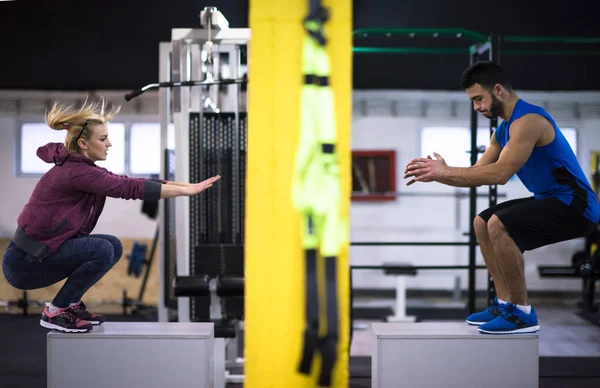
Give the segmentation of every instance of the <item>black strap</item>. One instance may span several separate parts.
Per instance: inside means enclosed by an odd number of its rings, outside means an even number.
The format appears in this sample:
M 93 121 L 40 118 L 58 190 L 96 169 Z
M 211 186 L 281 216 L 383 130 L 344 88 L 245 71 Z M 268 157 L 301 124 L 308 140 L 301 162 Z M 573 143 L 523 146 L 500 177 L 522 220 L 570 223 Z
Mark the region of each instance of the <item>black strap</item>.
M 305 74 L 304 77 L 304 84 L 308 85 L 325 86 L 329 86 L 329 77 L 327 76 L 318 76 L 314 74 Z
M 322 152 L 325 154 L 333 154 L 335 151 L 335 144 L 329 143 L 322 143 L 321 146 Z
M 319 349 L 322 356 L 321 374 L 319 380 L 319 385 L 326 387 L 331 386 L 332 372 L 337 360 L 337 347 L 339 339 L 338 329 L 339 325 L 338 318 L 337 280 L 336 257 L 325 257 L 326 275 L 326 286 L 327 334 L 319 340 Z
M 299 370 L 300 373 L 309 375 L 311 370 L 312 362 L 318 346 L 318 340 L 319 322 L 317 278 L 316 265 L 317 255 L 315 249 L 305 249 L 306 273 L 305 307 L 306 319 L 306 323 L 304 335 L 304 345 Z M 309 216 L 309 223 L 313 222 Z
M 327 43 L 325 37 L 323 33 L 323 24 L 330 19 L 330 14 L 329 9 L 323 7 L 320 0 L 309 0 L 309 12 L 307 16 L 304 21 L 314 21 L 319 23 L 320 27 L 316 31 L 307 28 L 307 33 L 315 39 L 319 44 L 323 46 Z
M 333 370 L 337 361 L 337 356 L 339 336 L 339 323 L 337 289 L 337 257 L 325 257 L 325 281 L 327 320 L 327 332 L 323 337 L 319 337 L 319 306 L 321 302 L 318 295 L 317 276 L 317 253 L 315 249 L 309 249 L 305 251 L 306 269 L 306 279 L 305 300 L 306 322 L 304 337 L 304 344 L 299 372 L 306 375 L 310 375 L 313 360 L 317 349 L 321 354 L 322 361 L 319 379 L 319 386 L 327 387 L 331 385 Z M 308 217 L 309 227 L 312 227 L 312 218 Z

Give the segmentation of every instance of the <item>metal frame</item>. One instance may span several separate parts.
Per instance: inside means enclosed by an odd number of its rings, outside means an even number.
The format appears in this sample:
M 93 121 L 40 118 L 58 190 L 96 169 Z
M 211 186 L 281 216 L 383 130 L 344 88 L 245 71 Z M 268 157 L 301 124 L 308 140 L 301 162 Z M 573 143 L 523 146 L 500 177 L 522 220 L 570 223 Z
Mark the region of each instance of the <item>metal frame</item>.
M 472 314 L 475 310 L 475 305 L 476 293 L 475 289 L 476 283 L 476 247 L 477 243 L 474 228 L 474 223 L 470 221 L 469 238 L 469 266 L 468 271 L 469 275 L 468 296 L 468 312 Z M 495 63 L 499 63 L 499 51 L 500 36 L 495 34 L 491 36 L 489 42 L 471 47 L 469 61 L 471 65 L 479 60 L 483 59 L 483 55 L 487 53 L 489 58 L 485 58 Z M 475 165 L 477 161 L 479 152 L 477 148 L 478 116 L 472 105 L 471 106 L 470 126 L 471 132 L 471 148 L 470 152 L 471 158 L 471 165 Z M 474 220 L 477 215 L 476 196 L 477 198 L 477 187 L 470 187 L 469 219 Z M 488 271 L 487 302 L 488 305 L 492 304 L 496 292 L 492 278 Z M 489 185 L 489 207 L 496 206 L 498 196 L 497 185 Z M 498 126 L 498 118 L 489 119 L 490 131 L 490 138 Z
M 175 152 L 176 158 L 175 181 L 186 182 L 190 181 L 190 174 L 189 123 L 190 112 L 202 115 L 205 110 L 201 96 L 206 93 L 199 86 L 160 88 L 161 148 L 166 149 L 167 127 L 171 119 L 175 126 Z M 176 82 L 198 80 L 200 76 L 201 60 L 201 47 L 209 38 L 209 31 L 205 29 L 172 29 L 172 42 L 160 44 L 160 82 Z M 175 201 L 176 212 L 177 258 L 177 276 L 188 276 L 193 272 L 191 256 L 192 240 L 193 236 L 190 236 L 190 199 L 186 197 L 177 197 Z M 239 50 L 234 49 L 238 45 L 250 45 L 250 29 L 237 29 L 213 30 L 210 38 L 215 46 L 224 46 L 225 50 L 215 49 L 215 51 L 228 51 L 233 54 L 230 58 L 238 64 L 240 59 Z M 192 315 L 192 308 L 189 297 L 178 297 L 178 321 L 189 322 Z M 241 86 L 238 84 L 228 85 L 228 96 L 239 97 Z M 161 235 L 161 257 L 164 253 L 164 231 Z M 234 79 L 238 77 L 236 66 L 232 66 Z M 234 103 L 236 119 L 239 115 L 238 105 Z M 164 220 L 161 218 L 161 230 L 164 230 Z M 161 175 L 165 175 L 163 159 Z M 216 85 L 209 89 L 217 89 Z M 161 317 L 166 317 L 163 311 Z
M 464 29 L 408 28 L 363 28 L 353 31 L 353 37 L 368 37 L 375 36 L 388 38 L 401 36 L 409 38 L 417 38 L 421 37 L 438 39 L 445 38 L 453 38 L 473 42 L 467 48 L 461 47 L 421 47 L 409 46 L 405 47 L 387 46 L 353 46 L 353 53 L 362 54 L 382 53 L 399 54 L 433 54 L 450 55 L 454 54 L 461 55 L 468 54 L 472 55 L 476 53 L 482 55 L 492 47 L 493 34 L 489 36 L 475 31 Z M 502 42 L 512 44 L 555 44 L 557 48 L 545 49 L 519 48 L 504 48 L 497 53 L 505 55 L 600 55 L 600 51 L 596 48 L 583 48 L 589 45 L 600 44 L 600 37 L 536 36 L 525 36 L 507 35 L 502 37 Z
M 236 122 L 239 123 L 240 109 L 241 86 L 239 82 L 224 82 L 228 92 L 222 96 L 219 92 L 219 54 L 215 55 L 212 74 L 205 74 L 203 68 L 202 51 L 205 44 L 211 41 L 213 53 L 228 52 L 231 69 L 231 77 L 235 81 L 239 81 L 241 56 L 239 46 L 246 45 L 249 51 L 250 41 L 250 29 L 217 29 L 209 24 L 206 29 L 172 29 L 171 42 L 161 42 L 159 48 L 159 82 L 164 84 L 159 86 L 159 110 L 161 133 L 161 176 L 166 177 L 168 173 L 165 163 L 168 125 L 173 122 L 175 129 L 175 181 L 192 183 L 191 164 L 192 159 L 197 161 L 202 149 L 190 149 L 190 115 L 199 114 L 201 123 L 204 112 L 214 110 L 216 106 L 207 103 L 208 98 L 219 106 L 235 113 Z M 173 198 L 175 210 L 176 259 L 177 277 L 190 276 L 195 273 L 193 252 L 198 232 L 193 224 L 197 216 L 190 214 L 191 200 L 188 196 Z M 167 290 L 173 287 L 169 280 L 164 257 L 168 248 L 166 236 L 165 201 L 160 201 L 159 233 L 160 281 L 159 305 L 158 309 L 159 321 L 169 321 L 170 310 L 166 303 L 168 297 Z M 227 381 L 237 382 L 243 380 L 243 376 L 232 376 L 225 372 L 229 363 L 235 362 L 238 339 L 215 338 L 215 387 L 224 387 Z M 195 316 L 193 299 L 189 297 L 177 297 L 177 322 L 191 322 Z M 218 319 L 221 314 L 221 304 L 216 300 L 211 300 L 210 317 Z M 233 179 L 233 194 L 236 198 L 240 196 L 237 179 Z M 205 75 L 207 81 L 216 80 L 213 85 L 200 85 Z M 177 86 L 172 83 L 187 82 L 192 86 Z M 234 166 L 239 166 L 239 155 L 235 155 Z M 239 232 L 243 225 L 234 225 L 235 230 Z M 196 163 L 195 168 L 203 170 L 203 166 Z M 202 21 L 207 10 L 202 12 Z M 218 11 L 212 8 L 213 16 Z
M 475 245 L 477 240 L 475 236 L 475 232 L 473 222 L 470 223 L 469 256 L 469 314 L 475 310 L 475 274 L 476 258 Z M 489 43 L 485 43 L 482 50 L 476 50 L 469 55 L 469 62 L 473 65 L 487 51 L 488 55 L 487 59 L 495 63 L 499 63 L 500 57 L 500 36 L 496 34 L 491 34 Z M 477 112 L 471 108 L 471 165 L 477 164 L 477 128 Z M 469 206 L 469 219 L 474 220 L 477 215 L 477 206 L 475 197 L 477 196 L 477 187 L 471 187 L 472 193 Z M 488 185 L 489 207 L 497 206 L 498 201 L 498 185 Z M 490 273 L 488 271 L 487 305 L 491 305 L 496 294 L 496 289 Z M 489 119 L 490 127 L 490 137 L 498 126 L 498 118 Z
M 489 59 L 496 62 L 498 58 L 499 48 L 499 37 L 495 36 L 490 37 L 473 31 L 462 29 L 429 29 L 381 28 L 367 28 L 354 31 L 353 36 L 379 36 L 390 37 L 394 35 L 404 35 L 411 38 L 418 37 L 431 37 L 436 38 L 447 37 L 466 40 L 471 42 L 467 49 L 461 48 L 377 47 L 354 47 L 352 52 L 359 53 L 430 54 L 469 54 L 470 63 L 473 63 L 485 54 L 489 53 Z M 469 262 L 468 266 L 447 265 L 434 267 L 438 269 L 459 270 L 468 270 L 468 308 L 469 314 L 475 312 L 476 292 L 476 253 L 477 242 L 472 221 L 469 230 L 469 240 L 465 242 L 350 242 L 354 246 L 469 246 Z M 471 105 L 470 123 L 471 137 L 471 165 L 475 165 L 479 152 L 477 145 L 477 133 L 478 127 L 477 112 L 473 110 Z M 478 197 L 477 188 L 473 187 L 469 191 L 469 219 L 474 219 L 477 214 L 476 202 Z M 497 203 L 497 186 L 490 186 L 488 195 L 490 207 Z M 493 298 L 495 291 L 491 278 L 488 272 L 488 299 Z M 490 132 L 496 129 L 498 119 L 490 121 Z M 351 269 L 374 269 L 373 266 L 352 266 Z M 386 269 L 381 265 L 379 269 Z
M 167 226 L 165 218 L 165 213 L 166 201 L 159 201 L 159 215 L 158 219 L 159 225 L 159 242 L 158 246 L 159 268 L 159 286 L 158 319 L 159 322 L 169 322 L 169 310 L 166 305 L 166 292 L 167 286 L 166 282 L 168 278 L 166 264 L 164 259 L 167 241 L 165 231 Z M 168 125 L 172 120 L 169 107 L 171 103 L 171 97 L 169 89 L 164 88 L 159 90 L 159 115 L 161 143 L 160 162 L 160 176 L 164 178 L 167 177 L 165 154 L 164 150 L 167 148 Z M 170 81 L 170 44 L 162 41 L 159 45 L 159 82 L 166 82 Z

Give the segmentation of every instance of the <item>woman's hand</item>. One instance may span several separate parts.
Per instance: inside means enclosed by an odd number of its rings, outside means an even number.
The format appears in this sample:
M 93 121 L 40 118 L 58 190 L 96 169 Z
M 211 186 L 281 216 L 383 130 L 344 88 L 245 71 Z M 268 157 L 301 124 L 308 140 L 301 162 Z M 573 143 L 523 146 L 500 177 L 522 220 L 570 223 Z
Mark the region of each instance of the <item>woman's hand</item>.
M 168 198 L 184 196 L 191 196 L 196 195 L 209 188 L 217 181 L 221 178 L 219 175 L 217 175 L 201 182 L 193 184 L 187 183 L 171 182 L 161 185 L 161 191 L 160 198 Z
M 211 187 L 216 182 L 221 178 L 218 174 L 217 176 L 209 178 L 201 182 L 193 184 L 189 184 L 186 188 L 187 195 L 190 196 L 196 195 L 206 190 Z

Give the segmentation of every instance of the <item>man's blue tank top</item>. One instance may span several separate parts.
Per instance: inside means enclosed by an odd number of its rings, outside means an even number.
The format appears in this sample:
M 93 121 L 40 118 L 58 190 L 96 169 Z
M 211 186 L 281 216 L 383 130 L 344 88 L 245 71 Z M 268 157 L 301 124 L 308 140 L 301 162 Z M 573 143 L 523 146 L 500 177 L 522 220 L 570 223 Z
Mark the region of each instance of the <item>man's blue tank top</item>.
M 536 199 L 555 197 L 578 210 L 587 218 L 596 223 L 600 221 L 600 207 L 598 199 L 578 162 L 577 158 L 569 144 L 551 116 L 541 107 L 526 102 L 521 99 L 516 103 L 511 117 L 508 122 L 503 121 L 496 129 L 495 135 L 498 142 L 503 149 L 509 140 L 509 127 L 516 120 L 527 114 L 537 114 L 543 116 L 552 123 L 555 131 L 555 137 L 552 142 L 547 145 L 535 148 L 526 163 L 518 170 L 517 175 L 528 190 L 532 192 Z

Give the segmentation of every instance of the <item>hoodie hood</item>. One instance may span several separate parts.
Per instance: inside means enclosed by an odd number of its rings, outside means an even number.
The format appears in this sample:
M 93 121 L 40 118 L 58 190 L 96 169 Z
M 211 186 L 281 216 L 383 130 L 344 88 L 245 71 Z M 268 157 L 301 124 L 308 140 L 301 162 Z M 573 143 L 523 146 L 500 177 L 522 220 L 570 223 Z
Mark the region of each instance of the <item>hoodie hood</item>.
M 66 148 L 63 143 L 49 143 L 45 145 L 38 148 L 37 152 L 37 156 L 45 162 L 48 163 L 59 163 L 65 161 L 68 156 L 69 156 L 69 152 Z
M 70 153 L 64 145 L 63 143 L 49 143 L 45 145 L 38 148 L 37 152 L 37 156 L 45 162 L 50 163 L 61 165 L 68 159 L 75 160 L 84 160 L 88 159 L 77 153 Z

